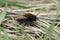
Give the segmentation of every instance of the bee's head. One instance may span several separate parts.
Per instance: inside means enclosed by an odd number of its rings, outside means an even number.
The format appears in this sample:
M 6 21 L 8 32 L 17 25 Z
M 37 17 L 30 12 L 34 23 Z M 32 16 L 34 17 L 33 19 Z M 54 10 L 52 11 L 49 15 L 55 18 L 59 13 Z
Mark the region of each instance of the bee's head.
M 36 21 L 37 17 L 34 15 L 32 15 L 32 20 Z

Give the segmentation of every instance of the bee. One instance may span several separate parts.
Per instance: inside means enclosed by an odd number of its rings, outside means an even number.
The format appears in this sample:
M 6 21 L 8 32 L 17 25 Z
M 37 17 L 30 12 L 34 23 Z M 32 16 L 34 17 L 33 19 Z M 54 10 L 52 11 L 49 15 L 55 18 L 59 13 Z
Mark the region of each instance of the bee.
M 21 16 L 16 17 L 16 21 L 20 24 L 23 24 L 28 25 L 26 24 L 31 25 L 35 22 L 36 22 L 37 17 L 35 17 L 37 16 L 30 13 L 26 13 L 28 14 L 19 15 Z

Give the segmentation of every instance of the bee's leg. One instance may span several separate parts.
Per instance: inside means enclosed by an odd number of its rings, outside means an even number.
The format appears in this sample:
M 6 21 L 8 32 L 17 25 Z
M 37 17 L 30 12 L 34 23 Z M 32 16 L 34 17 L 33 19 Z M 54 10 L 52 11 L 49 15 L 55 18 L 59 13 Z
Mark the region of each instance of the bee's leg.
M 35 27 L 40 28 L 36 22 L 32 23 L 31 24 L 30 26 L 31 26 Z
M 25 24 L 26 20 L 24 19 L 20 19 L 22 20 L 19 20 L 20 25 L 21 24 Z
M 33 26 L 33 21 L 30 21 L 30 26 Z

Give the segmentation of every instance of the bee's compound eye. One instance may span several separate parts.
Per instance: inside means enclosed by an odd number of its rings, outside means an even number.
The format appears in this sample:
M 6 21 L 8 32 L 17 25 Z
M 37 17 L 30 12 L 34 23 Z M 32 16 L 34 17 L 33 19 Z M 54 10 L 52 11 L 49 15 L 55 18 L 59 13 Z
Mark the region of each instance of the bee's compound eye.
M 32 18 L 35 22 L 36 20 L 36 16 L 34 14 Z

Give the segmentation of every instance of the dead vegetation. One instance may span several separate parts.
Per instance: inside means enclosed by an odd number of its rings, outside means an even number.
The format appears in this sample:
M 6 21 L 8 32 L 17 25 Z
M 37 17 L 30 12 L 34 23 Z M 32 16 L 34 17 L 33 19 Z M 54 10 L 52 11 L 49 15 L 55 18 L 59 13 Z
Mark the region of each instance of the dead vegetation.
M 17 40 L 17 39 L 20 40 L 24 40 L 24 36 L 22 32 L 21 31 L 21 26 L 25 29 L 24 30 L 27 34 L 30 39 L 31 40 L 43 40 L 44 37 L 48 28 L 49 28 L 49 26 L 55 18 L 56 13 L 57 9 L 57 5 L 58 1 L 56 0 L 46 0 L 48 1 L 44 0 L 46 1 L 42 0 L 28 0 L 30 1 L 26 0 L 25 1 L 23 0 L 22 1 L 16 0 L 9 0 L 12 1 L 19 2 L 17 3 L 23 5 L 27 7 L 32 7 L 30 8 L 25 9 L 27 8 L 23 9 L 25 8 L 21 8 L 13 6 L 9 6 L 7 10 L 7 13 L 6 18 L 5 18 L 0 26 L 0 30 L 1 30 L 0 34 L 2 37 L 2 39 L 4 35 L 4 31 L 2 30 L 6 30 L 8 33 L 8 37 L 9 35 L 10 40 Z M 33 14 L 37 16 L 39 19 L 40 20 L 35 21 L 37 22 L 33 24 L 36 26 L 23 26 L 23 25 L 18 26 L 19 24 L 13 19 L 15 18 L 11 17 L 16 15 L 14 14 L 18 15 L 16 14 L 28 13 L 28 12 Z M 54 30 L 51 36 L 48 40 L 59 40 L 57 38 L 59 34 L 60 36 L 60 15 L 59 13 L 59 17 L 56 21 Z M 0 11 L 1 9 L 0 13 L 1 13 L 4 7 L 0 7 Z M 18 39 L 18 38 L 19 38 L 20 39 Z

